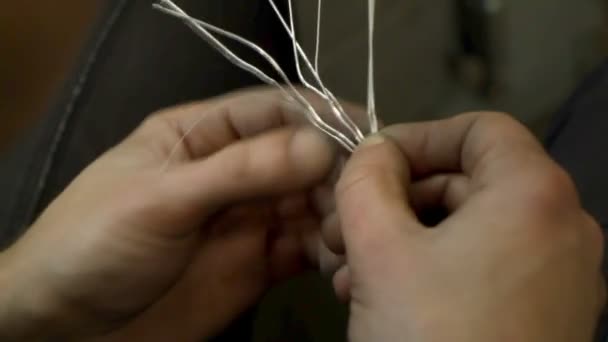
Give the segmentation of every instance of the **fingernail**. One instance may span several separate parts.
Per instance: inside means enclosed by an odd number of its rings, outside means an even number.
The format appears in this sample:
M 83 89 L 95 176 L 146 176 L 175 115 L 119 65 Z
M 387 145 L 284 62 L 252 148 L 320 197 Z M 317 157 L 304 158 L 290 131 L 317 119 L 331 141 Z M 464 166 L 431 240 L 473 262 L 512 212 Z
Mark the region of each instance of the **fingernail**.
M 367 147 L 381 144 L 385 142 L 386 142 L 386 138 L 380 133 L 376 133 L 368 137 L 364 140 L 361 142 L 360 146 L 363 147 Z

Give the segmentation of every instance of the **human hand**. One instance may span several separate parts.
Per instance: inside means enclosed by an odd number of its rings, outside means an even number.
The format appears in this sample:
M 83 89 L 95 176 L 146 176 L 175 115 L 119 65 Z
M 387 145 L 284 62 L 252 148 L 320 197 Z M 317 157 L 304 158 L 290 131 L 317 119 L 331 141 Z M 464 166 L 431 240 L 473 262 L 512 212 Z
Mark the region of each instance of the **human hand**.
M 167 110 L 154 115 L 125 141 L 107 153 L 83 172 L 50 206 L 25 235 L 0 257 L 0 335 L 3 339 L 64 339 L 108 333 L 111 340 L 199 340 L 217 333 L 236 316 L 256 301 L 272 282 L 297 270 L 302 253 L 300 233 L 315 229 L 319 219 L 308 203 L 309 192 L 328 172 L 334 157 L 331 145 L 312 129 L 290 124 L 292 118 L 284 112 L 280 93 L 273 91 L 259 90 L 240 93 L 205 102 Z M 191 132 L 186 132 L 202 115 L 202 119 Z M 174 161 L 164 169 L 170 155 Z
M 337 252 L 345 252 L 348 263 L 333 276 L 337 294 L 351 302 L 349 334 L 352 341 L 552 341 L 591 341 L 605 297 L 605 284 L 600 269 L 603 239 L 599 226 L 581 207 L 576 190 L 568 175 L 551 160 L 527 130 L 508 117 L 494 114 L 468 114 L 444 121 L 393 126 L 383 131 L 383 137 L 371 138 L 355 152 L 345 169 L 336 191 L 340 231 L 337 224 L 325 234 L 329 245 Z M 417 214 L 436 207 L 445 207 L 450 214 L 432 230 L 420 222 Z

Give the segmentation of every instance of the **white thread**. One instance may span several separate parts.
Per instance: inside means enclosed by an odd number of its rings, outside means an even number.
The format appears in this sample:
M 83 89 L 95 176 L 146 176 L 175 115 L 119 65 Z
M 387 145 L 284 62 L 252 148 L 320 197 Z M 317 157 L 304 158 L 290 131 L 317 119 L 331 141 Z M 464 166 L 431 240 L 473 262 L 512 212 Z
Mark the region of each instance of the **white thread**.
M 365 137 L 361 130 L 347 114 L 340 103 L 330 90 L 326 88 L 319 74 L 320 39 L 323 1 L 318 0 L 317 9 L 315 51 L 313 65 L 297 40 L 293 6 L 292 0 L 288 0 L 289 18 L 289 24 L 273 0 L 267 0 L 292 41 L 297 75 L 302 84 L 326 102 L 333 114 L 346 131 L 346 134 L 328 124 L 311 104 L 293 84 L 286 75 L 284 71 L 272 56 L 259 46 L 250 41 L 235 34 L 198 19 L 192 18 L 171 0 L 159 0 L 153 7 L 163 12 L 179 19 L 232 63 L 255 76 L 264 82 L 279 89 L 287 100 L 296 106 L 298 111 L 302 112 L 313 125 L 339 143 L 347 150 L 352 152 Z M 369 22 L 368 42 L 369 54 L 367 96 L 367 114 L 371 134 L 378 131 L 378 123 L 375 103 L 374 56 L 375 0 L 368 0 Z M 253 50 L 271 65 L 285 84 L 287 88 L 255 66 L 239 57 L 218 39 L 216 35 L 235 41 Z M 169 156 L 169 161 L 176 152 L 183 141 L 204 118 L 201 118 L 188 129 Z M 314 78 L 317 88 L 305 78 L 302 72 L 301 61 Z
M 318 114 L 312 105 L 300 94 L 287 77 L 276 61 L 265 51 L 255 44 L 239 36 L 225 30 L 219 28 L 200 20 L 195 19 L 189 16 L 170 0 L 161 0 L 159 3 L 154 5 L 155 8 L 165 13 L 182 19 L 186 24 L 215 48 L 234 64 L 244 69 L 268 84 L 279 88 L 287 99 L 304 107 L 304 111 L 311 122 L 319 129 L 339 142 L 343 147 L 352 152 L 356 146 L 350 139 L 340 132 L 326 123 Z M 208 29 L 218 34 L 237 41 L 254 50 L 268 61 L 284 80 L 290 89 L 291 93 L 275 80 L 256 67 L 245 61 L 236 55 L 209 32 Z
M 367 111 L 371 134 L 377 133 L 379 128 L 376 110 L 375 95 L 375 69 L 374 56 L 375 14 L 375 9 L 376 5 L 375 0 L 368 0 L 368 52 L 368 76 L 367 107 Z
M 315 70 L 319 73 L 319 64 L 320 44 L 321 27 L 322 17 L 323 0 L 318 0 L 317 11 L 317 23 L 316 30 L 315 51 Z
M 273 0 L 268 0 L 269 3 L 291 39 L 295 50 L 296 67 L 298 76 L 303 85 L 314 92 L 319 96 L 328 102 L 333 113 L 338 118 L 340 122 L 350 133 L 354 135 L 355 140 L 359 143 L 364 139 L 364 135 L 353 121 L 345 112 L 342 107 L 333 95 L 324 85 L 318 74 L 315 70 L 308 57 L 297 40 L 293 26 L 293 11 L 292 0 L 288 0 L 290 20 L 289 26 Z M 302 73 L 300 63 L 300 56 L 304 63 L 315 79 L 321 90 L 311 85 L 305 78 Z

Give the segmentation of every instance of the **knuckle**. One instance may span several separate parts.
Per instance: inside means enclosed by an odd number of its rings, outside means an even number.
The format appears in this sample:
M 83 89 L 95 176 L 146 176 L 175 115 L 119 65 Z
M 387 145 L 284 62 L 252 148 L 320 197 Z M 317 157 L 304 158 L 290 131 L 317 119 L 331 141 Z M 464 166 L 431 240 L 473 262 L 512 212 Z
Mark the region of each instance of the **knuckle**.
M 157 112 L 149 116 L 144 120 L 132 135 L 131 140 L 138 142 L 143 145 L 152 150 L 157 154 L 164 157 L 170 155 L 178 142 L 184 137 L 186 132 L 178 120 L 174 119 L 162 112 Z M 189 160 L 193 158 L 193 152 L 186 138 L 180 146 L 179 153 L 181 158 Z
M 552 166 L 541 170 L 532 171 L 526 174 L 525 182 L 520 183 L 521 193 L 519 207 L 525 218 L 523 222 L 524 232 L 526 239 L 531 239 L 535 246 L 560 253 L 581 253 L 581 250 L 589 247 L 589 234 L 587 229 L 590 225 L 588 219 L 583 219 L 583 212 L 581 208 L 575 186 L 569 175 L 561 168 Z
M 257 160 L 263 161 L 261 168 L 262 168 L 261 173 L 262 172 L 272 179 L 277 179 L 281 177 L 291 176 L 295 178 L 299 177 L 301 173 L 305 173 L 305 169 L 296 168 L 296 162 L 292 156 L 291 146 L 293 145 L 293 140 L 295 135 L 295 131 L 288 131 L 281 135 L 282 141 L 276 145 L 270 145 L 266 148 L 261 148 L 255 151 L 251 147 L 249 153 L 252 163 Z M 255 152 L 257 151 L 261 151 L 256 156 Z
M 566 171 L 561 168 L 557 167 L 553 167 L 551 171 L 547 173 L 547 177 L 544 177 L 545 181 L 546 181 L 545 186 L 549 188 L 557 189 L 561 189 L 566 194 L 572 195 L 575 191 L 576 192 L 574 183 L 571 177 Z
M 159 112 L 160 113 L 154 113 L 147 117 L 140 125 L 136 132 L 139 136 L 146 137 L 153 137 L 156 139 L 170 139 L 174 140 L 177 135 L 180 128 L 175 121 L 170 119 L 165 115 Z
M 567 259 L 571 260 L 575 258 L 580 262 L 589 258 L 580 259 L 588 255 L 590 246 L 585 230 L 581 225 L 580 214 L 571 212 L 560 217 L 547 218 L 547 217 L 534 220 L 529 220 L 525 226 L 521 236 L 526 242 L 527 249 L 540 257 L 552 259 Z
M 228 147 L 233 151 L 230 151 L 233 158 L 228 159 L 232 165 L 226 165 L 226 172 L 232 173 L 232 179 L 247 179 L 251 177 L 254 167 L 253 163 L 254 161 L 252 157 L 250 149 L 247 144 L 238 144 Z
M 152 114 L 146 118 L 140 126 L 140 130 L 146 133 L 156 133 L 170 129 L 172 130 L 174 128 L 172 123 L 162 112 L 158 112 Z
M 173 142 L 178 141 L 184 137 L 187 131 L 180 120 L 172 116 L 167 112 L 156 112 L 147 117 L 140 127 L 140 130 L 147 136 L 152 136 L 156 139 L 163 138 Z
M 578 208 L 578 197 L 575 185 L 571 178 L 563 169 L 556 167 L 552 167 L 548 170 L 542 171 L 530 176 L 527 187 L 525 190 L 528 196 L 529 204 L 539 212 L 545 214 L 549 213 L 554 214 L 560 213 L 560 211 L 574 208 Z

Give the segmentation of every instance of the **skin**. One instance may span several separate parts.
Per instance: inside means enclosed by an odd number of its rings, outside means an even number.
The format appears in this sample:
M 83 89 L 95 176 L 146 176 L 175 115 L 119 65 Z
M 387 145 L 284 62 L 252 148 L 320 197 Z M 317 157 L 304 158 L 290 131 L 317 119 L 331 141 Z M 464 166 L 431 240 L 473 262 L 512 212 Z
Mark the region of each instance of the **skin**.
M 0 334 L 3 340 L 79 339 L 96 335 L 106 336 L 103 340 L 194 341 L 214 335 L 255 302 L 274 283 L 302 269 L 307 236 L 314 237 L 310 232 L 319 230 L 321 218 L 311 203 L 312 193 L 329 172 L 336 152 L 327 140 L 310 127 L 299 125 L 285 108 L 279 92 L 257 89 L 167 110 L 153 115 L 133 134 L 90 166 L 50 205 L 22 239 L 0 256 L 0 303 Z M 201 121 L 182 142 L 181 136 L 202 117 Z
M 334 225 L 325 235 L 329 245 L 337 252 L 345 252 L 348 263 L 335 274 L 334 282 L 337 293 L 351 304 L 349 336 L 351 341 L 591 341 L 605 297 L 605 288 L 601 268 L 603 238 L 599 226 L 581 207 L 576 190 L 568 175 L 553 162 L 526 129 L 505 115 L 486 113 L 473 113 L 442 121 L 389 127 L 379 136 L 372 137 L 356 151 L 346 166 L 337 188 L 337 215 L 343 226 Z M 433 207 L 442 207 L 448 210 L 448 216 L 432 229 L 422 223 L 416 214 Z
M 349 159 L 338 177 L 334 203 L 327 179 L 338 153 L 319 133 L 294 121 L 277 92 L 257 89 L 156 113 L 130 137 L 90 166 L 60 195 L 16 244 L 0 255 L 0 340 L 15 340 L 196 341 L 211 338 L 256 301 L 270 286 L 301 269 L 306 256 L 327 269 L 338 268 L 333 280 L 337 295 L 351 303 L 349 334 L 351 341 L 590 341 L 604 299 L 604 285 L 600 270 L 603 237 L 597 224 L 582 210 L 573 183 L 523 127 L 502 114 L 468 114 L 444 121 L 387 127 L 380 135 L 369 138 Z M 431 230 L 418 219 L 420 212 L 439 207 L 446 207 L 449 215 Z M 202 120 L 184 140 L 179 139 L 202 116 Z M 327 247 L 318 245 L 321 235 Z

